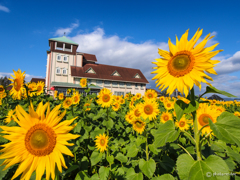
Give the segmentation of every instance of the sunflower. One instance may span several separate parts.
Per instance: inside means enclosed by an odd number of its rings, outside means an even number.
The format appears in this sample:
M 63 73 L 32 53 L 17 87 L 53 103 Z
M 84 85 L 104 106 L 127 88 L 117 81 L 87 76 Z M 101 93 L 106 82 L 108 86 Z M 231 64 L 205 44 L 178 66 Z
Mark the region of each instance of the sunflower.
M 96 138 L 95 142 L 97 150 L 101 149 L 100 150 L 101 153 L 102 151 L 102 153 L 106 150 L 107 150 L 108 139 L 109 137 L 104 134 L 102 136 L 101 133 L 98 137 L 97 135 Z
M 165 97 L 164 96 L 160 96 L 159 99 L 162 103 L 163 102 L 165 101 Z
M 36 83 L 34 82 L 30 83 L 28 83 L 27 87 L 28 85 L 28 95 L 32 97 L 33 96 L 37 93 L 35 92 L 31 92 L 36 90 Z
M 0 97 L 0 107 L 2 104 L 2 99 Z
M 129 123 L 132 124 L 132 123 L 134 119 L 134 114 L 133 116 L 132 111 L 128 112 L 125 116 L 125 120 Z
M 220 105 L 221 106 L 213 105 L 215 106 L 211 106 L 211 108 L 215 109 L 220 112 L 222 113 L 223 112 L 227 110 L 222 106 Z
M 189 100 L 183 97 L 178 98 L 184 102 L 184 103 L 189 104 L 191 102 Z
M 85 103 L 84 106 L 85 109 L 86 107 L 85 111 L 90 111 L 91 110 L 90 105 L 90 103 Z
M 7 95 L 5 91 L 4 93 L 0 93 L 0 99 L 2 99 L 6 97 Z
M 72 139 L 75 139 L 79 137 L 79 135 L 74 135 L 69 133 L 76 125 L 69 126 L 77 117 L 70 120 L 62 121 L 64 122 L 59 123 L 65 115 L 66 111 L 60 114 L 59 108 L 60 110 L 61 105 L 56 106 L 50 113 L 50 104 L 49 102 L 43 105 L 42 101 L 40 102 L 35 112 L 32 103 L 29 107 L 29 115 L 19 104 L 16 108 L 16 115 L 13 119 L 20 125 L 14 127 L 0 126 L 3 130 L 1 133 L 9 134 L 2 136 L 12 142 L 4 144 L 4 148 L 0 150 L 0 152 L 4 153 L 0 155 L 0 159 L 5 159 L 2 165 L 6 165 L 5 169 L 6 169 L 15 164 L 20 163 L 12 178 L 13 179 L 17 178 L 22 172 L 21 179 L 30 179 L 32 173 L 36 170 L 36 179 L 40 180 L 46 169 L 46 179 L 48 180 L 50 177 L 50 173 L 52 179 L 55 179 L 55 165 L 57 165 L 58 170 L 62 173 L 62 166 L 67 169 L 62 153 L 73 157 L 72 153 L 66 146 L 71 146 L 75 144 L 66 142 Z M 46 109 L 48 111 L 45 113 Z
M 67 89 L 67 94 L 70 94 L 71 93 L 71 89 Z
M 202 34 L 202 30 L 198 29 L 192 39 L 188 42 L 188 30 L 183 34 L 180 40 L 180 42 L 176 36 L 176 45 L 173 45 L 169 37 L 168 43 L 169 47 L 169 52 L 164 50 L 159 49 L 158 54 L 163 57 L 155 60 L 158 61 L 152 63 L 158 66 L 153 68 L 156 70 L 151 73 L 153 74 L 158 74 L 152 80 L 156 79 L 157 86 L 160 85 L 159 89 L 163 90 L 168 87 L 167 92 L 168 94 L 172 94 L 175 89 L 176 89 L 187 97 L 189 90 L 196 84 L 201 90 L 201 82 L 206 83 L 211 86 L 204 78 L 214 81 L 211 77 L 205 74 L 204 71 L 213 74 L 217 75 L 213 67 L 221 61 L 215 60 L 209 60 L 223 50 L 212 51 L 218 44 L 213 45 L 209 47 L 205 48 L 204 47 L 209 40 L 215 36 L 210 37 L 210 33 L 204 38 L 202 42 L 196 44 Z
M 216 123 L 218 115 L 219 117 L 221 113 L 221 112 L 217 110 L 217 109 L 207 105 L 201 105 L 201 108 L 197 110 L 197 116 L 198 126 L 198 130 L 199 130 L 204 126 L 208 124 L 209 124 L 209 119 L 214 123 Z M 209 125 L 207 126 L 206 127 L 202 129 L 202 135 L 207 134 L 205 133 L 210 133 L 211 130 Z M 204 104 L 203 102 L 202 104 Z
M 135 95 L 137 99 L 140 99 L 142 95 L 140 94 L 142 93 L 138 93 Z
M 181 131 L 188 130 L 190 126 L 189 127 L 189 123 L 192 123 L 184 117 L 186 116 L 184 114 L 181 119 L 179 120 L 181 121 L 176 121 L 175 124 L 175 126 L 179 128 Z
M 2 94 L 6 91 L 5 90 L 3 85 L 0 85 L 0 94 Z
M 149 89 L 145 92 L 145 98 L 150 99 L 156 99 L 157 98 L 157 94 L 155 90 Z
M 140 134 L 142 134 L 145 129 L 146 123 L 139 118 L 136 118 L 136 119 L 132 121 L 133 129 L 139 133 Z
M 7 118 L 6 116 L 5 121 L 7 124 L 10 123 L 13 119 L 14 121 L 15 112 L 17 111 L 13 110 L 10 110 L 8 113 Z
M 132 110 L 134 117 L 135 118 L 140 118 L 141 117 L 141 113 L 140 108 L 141 110 L 141 104 L 137 104 Z
M 172 115 L 171 113 L 167 112 L 163 112 L 161 116 L 160 121 L 163 123 L 165 123 L 169 120 L 173 120 Z
M 43 93 L 45 84 L 44 82 L 39 81 L 36 86 L 37 93 L 36 91 L 37 96 L 41 95 Z
M 129 109 L 133 109 L 134 107 L 134 101 L 131 100 L 129 104 Z
M 63 100 L 64 98 L 64 93 L 59 93 L 59 97 L 58 95 L 59 100 Z
M 62 106 L 63 104 L 63 108 L 68 109 L 73 103 L 73 99 L 70 97 L 68 97 L 63 101 Z
M 21 97 L 23 89 L 24 82 L 25 76 L 25 72 L 22 73 L 20 69 L 18 69 L 17 73 L 14 69 L 13 72 L 14 70 L 14 75 L 16 76 L 10 75 L 14 78 L 12 79 L 9 78 L 10 82 L 11 81 L 13 82 L 8 86 L 12 86 L 12 89 L 10 91 L 10 96 L 11 94 L 13 98 L 16 99 L 21 100 Z
M 119 102 L 121 104 L 125 104 L 125 99 L 122 98 Z
M 155 119 L 159 112 L 158 105 L 156 101 L 145 101 L 141 106 L 140 110 L 141 116 L 145 119 L 149 118 L 150 122 L 151 121 L 154 119 Z
M 118 111 L 120 108 L 121 107 L 119 102 L 115 102 L 112 104 L 112 108 L 114 111 Z
M 118 96 L 114 95 L 114 100 L 119 102 L 122 98 L 122 96 Z
M 87 86 L 87 79 L 86 78 L 82 78 L 80 81 L 80 85 L 83 89 L 84 88 Z
M 106 107 L 106 108 L 110 107 L 113 101 L 113 97 L 111 91 L 109 89 L 103 88 L 99 93 L 97 103 L 103 107 L 103 108 Z
M 240 118 L 240 112 L 236 111 L 235 110 L 234 115 Z
M 56 89 L 54 92 L 54 98 L 57 98 L 58 96 L 58 91 Z
M 164 106 L 166 110 L 169 110 L 174 109 L 174 102 L 172 102 L 168 100 L 166 101 L 164 101 Z
M 78 92 L 74 92 L 76 93 L 73 93 L 72 98 L 74 106 L 75 104 L 79 104 L 80 100 L 80 96 Z

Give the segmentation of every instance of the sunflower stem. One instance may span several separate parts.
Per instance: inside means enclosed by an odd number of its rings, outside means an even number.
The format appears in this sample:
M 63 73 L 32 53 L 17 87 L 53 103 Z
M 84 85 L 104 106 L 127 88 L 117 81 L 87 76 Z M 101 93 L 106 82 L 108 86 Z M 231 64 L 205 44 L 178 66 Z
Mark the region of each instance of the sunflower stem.
M 196 113 L 196 111 L 193 111 L 192 114 L 194 122 L 194 136 L 196 143 L 195 147 L 196 147 L 197 156 L 197 160 L 202 160 L 201 155 L 200 139 L 200 137 L 198 133 L 198 123 Z M 191 90 L 191 92 L 190 97 L 191 101 L 195 101 L 194 86 Z
M 201 132 L 205 127 L 209 126 L 209 124 L 208 124 L 207 124 L 203 126 L 202 127 L 198 132 L 199 136 Z M 210 119 L 210 118 L 209 117 L 209 119 Z
M 200 146 L 202 144 L 205 139 L 206 139 L 211 135 L 212 131 L 210 131 L 200 142 Z
M 27 97 L 29 105 L 30 107 L 30 100 L 28 92 L 28 88 L 24 83 L 24 86 L 26 90 Z
M 184 131 L 183 132 L 189 136 L 187 137 L 191 137 L 189 138 L 194 141 L 196 145 L 196 141 L 195 140 L 188 132 Z
M 145 150 L 146 154 L 146 160 L 148 161 L 149 160 L 148 147 L 148 140 L 147 142 L 148 137 L 148 133 L 146 132 L 145 131 L 146 143 L 146 152 Z
M 184 147 L 179 144 L 177 145 L 182 148 L 190 157 L 194 160 L 194 159 L 191 155 Z

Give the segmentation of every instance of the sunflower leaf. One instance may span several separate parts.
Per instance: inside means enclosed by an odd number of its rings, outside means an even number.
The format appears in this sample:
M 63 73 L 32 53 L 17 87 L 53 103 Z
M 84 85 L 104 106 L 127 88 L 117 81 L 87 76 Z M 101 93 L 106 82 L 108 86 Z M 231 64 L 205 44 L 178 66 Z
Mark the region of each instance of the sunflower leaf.
M 128 158 L 121 153 L 118 153 L 116 157 L 116 159 L 120 161 L 121 162 L 125 162 L 125 164 L 128 160 Z
M 236 96 L 235 96 L 225 91 L 223 91 L 219 90 L 212 86 L 207 86 L 206 88 L 206 92 L 203 94 L 212 93 L 216 93 L 224 95 L 228 97 L 238 97 Z
M 93 152 L 90 158 L 91 162 L 92 167 L 93 166 L 97 164 L 102 158 L 103 154 L 98 152 L 99 151 L 93 151 Z
M 163 174 L 165 175 L 160 175 L 162 176 L 152 178 L 151 180 L 175 180 L 173 176 L 170 174 Z
M 153 175 L 156 169 L 156 164 L 154 160 L 152 159 L 148 160 L 150 161 L 145 161 L 144 159 L 140 159 L 139 163 L 139 167 L 142 172 L 149 178 L 151 178 Z
M 129 168 L 131 169 L 128 169 L 126 176 L 126 179 L 129 180 L 143 180 L 143 174 L 141 173 L 135 173 L 134 169 L 133 168 Z
M 218 139 L 228 143 L 236 143 L 240 148 L 240 127 L 239 118 L 234 115 L 231 113 L 227 112 L 223 112 L 218 118 L 216 123 L 214 123 L 211 121 L 209 121 L 210 128 L 214 131 L 213 132 Z
M 107 180 L 107 178 L 109 175 L 109 168 L 102 166 L 101 166 L 99 170 L 99 175 L 101 180 Z
M 175 129 L 174 121 L 170 120 L 168 121 L 162 125 L 156 130 L 152 129 L 151 132 L 151 133 L 154 137 L 154 143 L 155 147 L 159 147 L 164 146 L 167 142 L 171 142 L 175 141 L 178 137 L 180 133 L 180 131 Z

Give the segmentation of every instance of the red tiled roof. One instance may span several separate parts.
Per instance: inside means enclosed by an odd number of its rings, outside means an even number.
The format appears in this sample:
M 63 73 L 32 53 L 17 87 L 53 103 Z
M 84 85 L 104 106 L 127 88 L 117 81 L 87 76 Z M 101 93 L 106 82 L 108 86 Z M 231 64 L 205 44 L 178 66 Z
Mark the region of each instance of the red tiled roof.
M 44 82 L 45 84 L 45 79 L 41 78 L 32 78 L 30 82 L 33 82 L 38 83 L 40 80 L 40 82 Z
M 81 77 L 92 78 L 108 80 L 123 81 L 128 82 L 126 81 L 132 82 L 145 83 L 149 83 L 145 77 L 139 69 L 135 69 L 122 67 L 114 66 L 99 64 L 86 64 L 82 67 L 71 66 L 71 76 Z M 91 68 L 97 73 L 86 73 L 86 71 L 90 68 Z M 112 76 L 112 75 L 114 71 L 116 71 L 121 75 L 119 76 Z M 134 76 L 138 73 L 141 78 L 134 78 Z
M 91 61 L 97 62 L 96 56 L 94 54 L 90 54 L 84 53 L 83 54 L 84 59 Z

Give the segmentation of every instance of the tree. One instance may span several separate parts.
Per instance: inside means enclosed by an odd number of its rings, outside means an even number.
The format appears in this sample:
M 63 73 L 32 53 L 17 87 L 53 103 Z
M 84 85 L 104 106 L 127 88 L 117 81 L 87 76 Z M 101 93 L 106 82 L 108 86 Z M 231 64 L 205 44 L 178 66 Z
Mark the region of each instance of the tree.
M 1 77 L 0 80 L 0 85 L 3 85 L 5 87 L 9 85 L 10 83 L 11 85 L 11 81 L 7 78 L 7 76 L 3 77 Z

